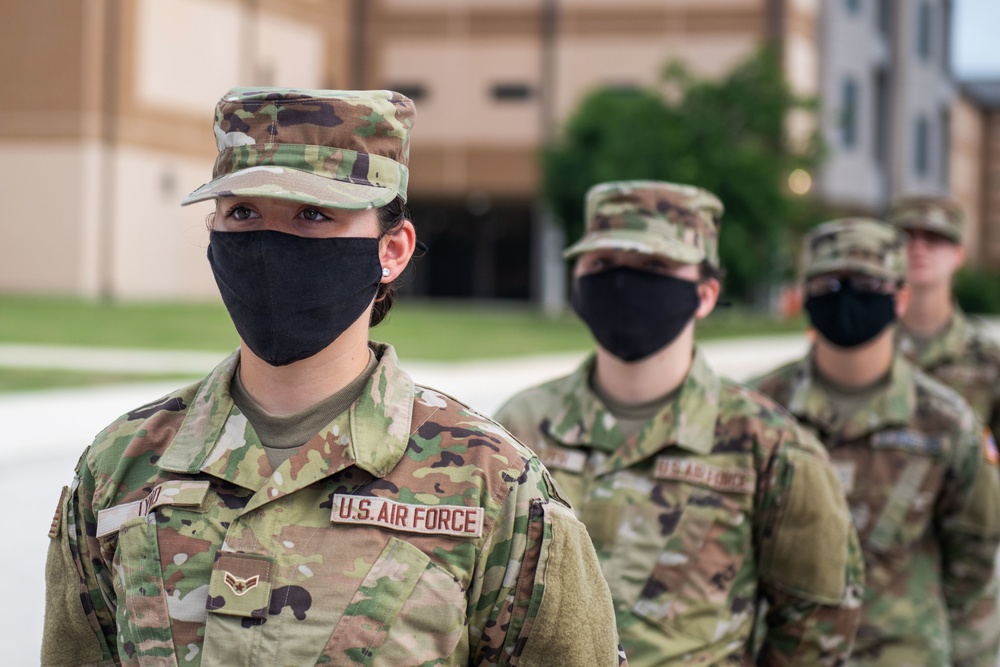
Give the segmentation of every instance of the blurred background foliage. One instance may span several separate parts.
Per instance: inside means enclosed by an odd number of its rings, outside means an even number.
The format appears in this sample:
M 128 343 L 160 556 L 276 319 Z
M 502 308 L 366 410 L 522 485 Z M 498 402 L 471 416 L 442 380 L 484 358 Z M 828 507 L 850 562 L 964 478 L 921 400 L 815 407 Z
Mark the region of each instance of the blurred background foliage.
M 796 248 L 802 230 L 825 218 L 826 210 L 812 198 L 792 194 L 785 183 L 793 169 L 815 170 L 824 152 L 818 132 L 793 150 L 787 139 L 786 122 L 793 111 L 813 108 L 813 101 L 796 98 L 788 87 L 773 52 L 764 49 L 720 80 L 696 80 L 681 63 L 669 63 L 665 68 L 659 89 L 602 88 L 587 96 L 567 122 L 557 145 L 542 153 L 543 193 L 562 222 L 569 241 L 582 235 L 584 194 L 591 185 L 607 180 L 652 179 L 700 185 L 716 194 L 726 205 L 720 236 L 721 262 L 726 271 L 726 291 L 732 298 L 745 303 L 760 302 L 763 288 L 794 276 L 794 260 L 788 248 Z
M 958 303 L 967 312 L 985 314 L 1000 314 L 1000 271 L 994 270 L 977 270 L 966 267 L 959 271 L 955 276 L 953 284 L 953 292 Z

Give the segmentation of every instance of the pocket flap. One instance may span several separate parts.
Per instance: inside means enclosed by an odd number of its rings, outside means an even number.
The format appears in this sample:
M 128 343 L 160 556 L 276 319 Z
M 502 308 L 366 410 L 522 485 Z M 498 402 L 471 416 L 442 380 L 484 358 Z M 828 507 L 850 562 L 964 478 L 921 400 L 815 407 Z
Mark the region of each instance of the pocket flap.
M 206 605 L 206 610 L 219 614 L 256 618 L 265 618 L 269 609 L 275 564 L 274 557 L 255 554 L 224 552 L 217 552 L 209 584 L 209 595 Z

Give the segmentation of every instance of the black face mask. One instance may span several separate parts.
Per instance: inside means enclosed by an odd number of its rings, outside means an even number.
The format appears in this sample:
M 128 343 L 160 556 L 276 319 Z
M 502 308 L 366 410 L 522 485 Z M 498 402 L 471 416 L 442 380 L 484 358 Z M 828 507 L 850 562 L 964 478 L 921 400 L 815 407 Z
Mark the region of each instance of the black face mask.
M 308 238 L 270 230 L 239 232 L 211 232 L 208 258 L 225 305 L 241 338 L 256 355 L 273 366 L 283 366 L 312 356 L 325 348 L 362 315 L 375 296 L 381 277 L 377 238 Z
M 700 301 L 696 282 L 626 267 L 621 267 L 586 275 L 577 279 L 571 302 L 574 310 L 588 326 L 598 343 L 610 353 L 626 362 L 638 361 L 651 355 L 672 342 L 692 319 Z
M 895 320 L 895 304 L 894 295 L 858 290 L 846 283 L 839 291 L 808 297 L 805 303 L 805 308 L 814 327 L 827 340 L 839 347 L 849 348 L 863 344 L 873 339 Z

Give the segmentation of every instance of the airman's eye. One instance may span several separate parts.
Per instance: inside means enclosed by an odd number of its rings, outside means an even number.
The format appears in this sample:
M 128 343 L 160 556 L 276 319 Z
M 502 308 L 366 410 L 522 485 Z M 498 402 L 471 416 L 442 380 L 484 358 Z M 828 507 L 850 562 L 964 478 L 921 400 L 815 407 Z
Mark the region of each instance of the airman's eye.
M 331 219 L 322 212 L 316 209 L 308 208 L 302 211 L 301 215 L 306 220 L 316 222 L 327 221 Z
M 244 206 L 237 206 L 230 210 L 230 216 L 238 220 L 247 220 L 252 217 L 254 212 L 250 209 Z

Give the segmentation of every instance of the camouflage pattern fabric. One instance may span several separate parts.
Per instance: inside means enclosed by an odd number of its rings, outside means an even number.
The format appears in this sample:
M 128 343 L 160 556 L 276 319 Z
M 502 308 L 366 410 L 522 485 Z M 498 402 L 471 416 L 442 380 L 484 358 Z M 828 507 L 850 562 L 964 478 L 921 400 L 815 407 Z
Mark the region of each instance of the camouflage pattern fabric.
M 590 533 L 615 603 L 619 635 L 631 666 L 749 664 L 755 659 L 750 639 L 758 600 L 770 602 L 759 665 L 841 665 L 848 655 L 859 617 L 864 574 L 861 554 L 842 492 L 822 446 L 768 398 L 715 375 L 696 349 L 692 368 L 675 399 L 633 436 L 625 438 L 614 417 L 589 388 L 593 357 L 571 375 L 519 393 L 502 406 L 497 417 L 514 435 L 534 449 L 572 503 Z
M 894 282 L 905 281 L 907 263 L 905 246 L 906 238 L 893 227 L 877 220 L 866 218 L 844 218 L 823 223 L 811 231 L 805 239 L 802 261 L 804 277 L 808 279 L 821 274 L 839 272 L 856 272 Z
M 183 199 L 183 205 L 223 196 L 263 196 L 344 209 L 363 209 L 383 206 L 398 196 L 407 199 L 409 136 L 416 112 L 412 100 L 392 91 L 338 91 L 271 88 L 233 88 L 217 104 L 214 130 L 219 152 L 213 172 L 213 179 Z
M 937 196 L 911 196 L 897 199 L 891 207 L 888 216 L 889 223 L 903 230 L 918 229 L 938 234 L 956 243 L 961 243 L 964 225 L 964 217 L 958 203 L 949 197 Z
M 836 414 L 814 377 L 812 357 L 786 365 L 754 383 L 787 408 L 826 445 L 840 474 L 865 555 L 867 579 L 864 610 L 850 665 L 995 666 L 1000 628 L 997 622 L 993 568 L 1000 537 L 1000 482 L 995 469 L 996 449 L 967 404 L 954 392 L 917 370 L 899 355 L 894 359 L 889 387 L 852 415 Z
M 971 320 L 960 309 L 956 308 L 949 326 L 919 350 L 913 336 L 900 324 L 897 330 L 897 342 L 900 352 L 910 359 L 923 371 L 958 392 L 971 406 L 994 434 L 1000 433 L 1000 344 L 989 336 L 980 323 Z
M 623 181 L 598 184 L 586 193 L 585 233 L 583 237 L 563 253 L 569 259 L 594 250 L 620 250 L 660 256 L 686 264 L 694 264 L 706 261 L 713 267 L 719 268 L 718 243 L 719 222 L 724 206 L 712 193 L 694 186 L 655 181 Z
M 360 398 L 274 471 L 253 429 L 231 400 L 228 388 L 239 354 L 232 355 L 204 381 L 127 414 L 104 430 L 86 452 L 54 523 L 50 560 L 58 562 L 66 546 L 78 571 L 66 593 L 83 604 L 47 608 L 46 629 L 73 625 L 73 616 L 85 617 L 104 655 L 101 665 L 190 665 L 207 667 L 265 665 L 416 665 L 619 664 L 609 590 L 600 577 L 573 576 L 576 592 L 589 602 L 587 617 L 569 618 L 546 606 L 546 591 L 559 590 L 564 574 L 577 575 L 588 562 L 599 567 L 583 526 L 555 493 L 553 482 L 538 460 L 500 427 L 446 396 L 415 385 L 399 367 L 391 347 L 373 345 L 379 364 Z M 44 664 L 78 664 L 45 662 L 65 636 L 51 631 L 44 639 Z M 584 660 L 564 647 L 588 646 L 594 637 L 612 638 L 608 645 L 592 646 Z M 563 642 L 549 641 L 531 631 L 543 625 Z

